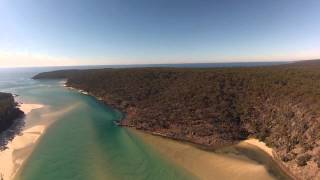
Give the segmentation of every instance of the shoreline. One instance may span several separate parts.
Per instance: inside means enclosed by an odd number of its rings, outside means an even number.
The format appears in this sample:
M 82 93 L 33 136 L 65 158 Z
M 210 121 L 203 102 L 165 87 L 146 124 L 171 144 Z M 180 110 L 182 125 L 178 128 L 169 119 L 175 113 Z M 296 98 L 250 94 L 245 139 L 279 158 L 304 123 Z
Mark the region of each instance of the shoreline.
M 269 167 L 273 164 L 265 163 L 259 163 L 262 162 L 250 158 L 247 154 L 241 153 L 241 151 L 237 150 L 239 144 L 235 144 L 230 146 L 221 146 L 215 149 L 202 147 L 200 145 L 184 141 L 180 141 L 159 135 L 156 136 L 150 133 L 132 128 L 126 128 L 131 132 L 139 136 L 156 150 L 160 152 L 165 158 L 190 172 L 201 179 L 210 179 L 210 177 L 216 177 L 219 179 L 247 179 L 253 176 L 263 180 L 269 179 L 273 179 L 276 177 L 291 177 L 279 167 L 275 169 Z M 272 157 L 264 151 L 257 147 L 248 143 L 243 143 L 242 148 L 254 151 L 262 155 L 259 160 L 267 161 L 271 160 L 275 165 L 276 163 Z M 279 174 L 272 174 L 276 172 L 282 172 Z M 255 151 L 256 148 L 262 151 Z M 194 162 L 198 162 L 195 165 Z
M 253 146 L 265 152 L 275 163 L 278 167 L 280 169 L 289 177 L 294 180 L 300 180 L 292 174 L 285 166 L 271 147 L 268 147 L 265 142 L 259 140 L 254 138 L 249 138 L 249 139 L 239 142 L 241 143 L 236 144 L 241 147 L 242 146 L 246 144 L 252 145 Z
M 161 133 L 154 132 L 137 129 L 133 126 L 131 126 L 119 125 L 138 132 L 139 133 L 143 133 L 148 135 L 162 138 L 184 144 L 189 145 L 200 150 L 209 152 L 213 153 L 218 150 L 234 146 L 232 147 L 238 148 L 236 147 L 249 148 L 246 146 L 253 146 L 261 151 L 267 155 L 277 166 L 287 177 L 292 179 L 293 180 L 300 180 L 291 173 L 285 166 L 274 152 L 272 148 L 268 147 L 264 142 L 254 138 L 250 138 L 245 140 L 240 141 L 237 143 L 226 144 L 222 145 L 210 146 L 205 145 L 186 140 L 174 138 Z
M 19 109 L 20 107 L 20 111 L 21 109 L 26 115 L 30 113 L 31 111 L 42 108 L 45 106 L 41 104 L 29 104 L 21 103 Z
M 26 128 L 25 126 L 20 136 L 16 135 L 12 141 L 7 144 L 7 149 L 0 151 L 0 162 L 7 162 L 4 164 L 0 164 L 0 172 L 3 178 L 6 180 L 14 179 L 18 171 L 19 171 L 23 164 L 31 154 L 35 146 L 41 137 L 44 133 L 46 128 L 45 125 L 36 125 Z M 39 104 L 28 104 L 22 103 L 24 104 L 20 104 L 20 108 L 25 114 L 27 116 L 34 110 L 40 109 L 46 106 Z M 26 116 L 25 119 L 26 121 Z
M 214 152 L 214 150 L 224 148 L 230 146 L 243 146 L 246 144 L 251 145 L 259 149 L 269 156 L 279 169 L 281 169 L 284 174 L 290 178 L 294 180 L 299 180 L 297 177 L 293 176 L 293 175 L 285 166 L 277 156 L 273 150 L 273 149 L 267 146 L 264 142 L 254 138 L 251 138 L 233 143 L 221 145 L 208 146 L 204 144 L 197 143 L 183 139 L 175 138 L 159 132 L 150 132 L 152 131 L 138 129 L 134 126 L 127 123 L 126 120 L 128 117 L 128 113 L 124 112 L 124 110 L 120 108 L 115 104 L 109 104 L 102 99 L 103 98 L 98 97 L 91 93 L 81 89 L 75 88 L 71 86 L 67 85 L 67 81 L 66 80 L 63 86 L 68 89 L 76 91 L 81 94 L 89 96 L 91 96 L 105 105 L 110 107 L 118 111 L 122 114 L 122 117 L 116 122 L 120 123 L 116 126 L 126 127 L 130 129 L 132 129 L 141 133 L 145 133 L 150 135 L 152 136 L 156 136 L 170 140 L 176 141 L 180 143 L 185 143 L 190 145 L 200 150 L 212 152 Z
M 249 144 L 254 146 L 258 148 L 266 153 L 271 157 L 274 159 L 275 155 L 274 157 L 274 152 L 272 148 L 268 147 L 264 142 L 254 138 L 249 138 L 249 139 L 242 141 L 238 144 L 238 145 Z
M 24 157 L 25 158 L 16 171 L 13 177 L 13 179 L 19 179 L 19 175 L 20 175 L 25 165 L 25 164 L 35 148 L 36 148 L 37 144 L 40 143 L 40 142 L 43 137 L 43 136 L 53 123 L 55 123 L 58 119 L 61 116 L 77 107 L 80 104 L 73 104 L 71 105 L 58 110 L 53 111 L 49 110 L 51 109 L 47 110 L 41 114 L 41 121 L 34 124 L 28 129 L 35 128 L 40 128 L 40 126 L 43 128 L 41 133 L 37 132 L 31 132 L 29 133 L 35 134 L 39 134 L 38 140 L 37 138 L 34 142 L 34 143 L 27 147 L 26 148 L 25 150 L 30 152 L 24 153 L 26 154 L 22 153 L 22 154 Z M 47 107 L 49 106 L 45 106 L 43 107 Z

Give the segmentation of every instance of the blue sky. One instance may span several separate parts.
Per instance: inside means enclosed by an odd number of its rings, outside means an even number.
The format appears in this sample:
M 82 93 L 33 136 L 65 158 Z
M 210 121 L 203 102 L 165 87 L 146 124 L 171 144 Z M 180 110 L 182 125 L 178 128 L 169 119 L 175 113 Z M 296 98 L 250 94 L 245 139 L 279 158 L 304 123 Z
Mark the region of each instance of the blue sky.
M 196 0 L 78 0 L 0 0 L 0 66 L 28 66 L 106 64 L 178 63 L 221 62 L 250 61 L 269 61 L 307 59 L 320 58 L 320 0 Z

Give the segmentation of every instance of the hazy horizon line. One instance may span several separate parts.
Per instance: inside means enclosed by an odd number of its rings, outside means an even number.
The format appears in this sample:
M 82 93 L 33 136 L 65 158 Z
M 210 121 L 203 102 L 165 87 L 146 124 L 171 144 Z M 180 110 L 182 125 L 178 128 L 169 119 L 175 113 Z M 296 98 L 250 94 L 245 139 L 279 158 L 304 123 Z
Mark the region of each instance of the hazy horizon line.
M 34 65 L 28 66 L 0 66 L 0 69 L 9 68 L 41 68 L 60 67 L 85 67 L 104 66 L 134 66 L 139 65 L 137 66 L 150 65 L 156 65 L 154 66 L 161 65 L 180 65 L 205 64 L 222 64 L 249 63 L 277 63 L 294 62 L 305 61 L 320 60 L 320 58 L 317 58 L 313 59 L 293 60 L 266 60 L 246 61 L 232 61 L 224 62 L 220 61 L 212 62 L 201 62 L 189 63 L 191 62 L 183 63 L 146 63 L 126 64 L 92 64 L 66 65 L 62 65 L 42 66 L 32 66 Z

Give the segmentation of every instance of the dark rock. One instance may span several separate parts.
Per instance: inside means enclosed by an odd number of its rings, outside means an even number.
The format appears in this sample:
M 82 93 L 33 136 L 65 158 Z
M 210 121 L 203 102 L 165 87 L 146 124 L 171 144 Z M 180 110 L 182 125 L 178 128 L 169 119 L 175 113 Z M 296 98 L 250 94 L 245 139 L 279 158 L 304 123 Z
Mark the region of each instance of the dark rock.
M 304 155 L 299 155 L 296 159 L 297 165 L 299 166 L 303 166 L 307 165 L 307 163 L 311 158 L 312 156 L 309 154 L 302 154 Z

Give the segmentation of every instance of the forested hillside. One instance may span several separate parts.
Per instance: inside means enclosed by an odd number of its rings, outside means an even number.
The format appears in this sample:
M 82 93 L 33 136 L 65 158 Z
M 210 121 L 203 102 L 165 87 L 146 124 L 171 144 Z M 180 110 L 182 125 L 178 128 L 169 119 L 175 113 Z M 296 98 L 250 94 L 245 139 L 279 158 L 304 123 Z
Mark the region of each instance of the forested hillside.
M 128 115 L 120 124 L 136 127 L 142 130 L 176 139 L 188 141 L 210 147 L 232 144 L 251 137 L 257 138 L 265 142 L 276 151 L 276 155 L 295 176 L 304 179 L 312 179 L 320 176 L 320 61 L 305 61 L 286 65 L 272 66 L 268 67 L 191 69 L 173 68 L 144 68 L 58 71 L 47 73 L 42 73 L 34 77 L 35 79 L 52 78 L 68 78 L 67 85 L 76 88 L 84 90 L 101 99 L 106 103 L 120 109 Z

